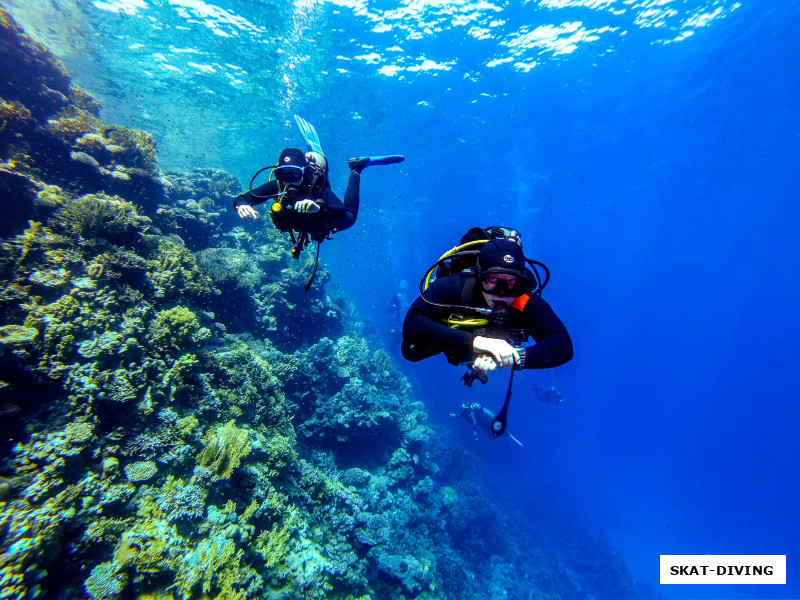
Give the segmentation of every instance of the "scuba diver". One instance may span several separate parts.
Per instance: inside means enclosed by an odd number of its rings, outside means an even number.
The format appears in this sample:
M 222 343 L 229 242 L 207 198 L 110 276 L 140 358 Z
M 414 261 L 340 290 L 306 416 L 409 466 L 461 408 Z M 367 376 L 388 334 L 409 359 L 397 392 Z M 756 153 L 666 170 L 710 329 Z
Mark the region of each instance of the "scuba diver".
M 461 405 L 461 411 L 458 413 L 450 413 L 450 417 L 465 419 L 472 427 L 474 436 L 477 442 L 479 438 L 478 431 L 482 431 L 490 438 L 494 437 L 491 431 L 491 424 L 496 415 L 478 403 L 465 403 Z M 504 433 L 522 448 L 523 444 L 518 439 L 508 432 Z
M 492 433 L 495 437 L 504 434 L 514 372 L 518 369 L 542 369 L 555 367 L 570 361 L 573 356 L 572 341 L 565 327 L 547 302 L 541 298 L 542 290 L 549 280 L 549 272 L 543 264 L 525 258 L 518 235 L 516 241 L 505 236 L 487 240 L 476 240 L 460 245 L 447 253 L 427 271 L 420 284 L 420 295 L 410 307 L 403 325 L 402 355 L 409 361 L 415 362 L 443 353 L 452 365 L 467 364 L 469 369 L 462 378 L 468 387 L 476 380 L 486 383 L 489 373 L 499 368 L 512 369 L 505 404 L 492 421 Z M 433 279 L 434 272 L 447 260 L 451 265 L 457 260 L 476 256 L 475 266 L 461 272 Z M 530 337 L 537 343 L 524 348 L 522 344 Z M 545 278 L 540 277 L 539 268 L 544 268 Z
M 376 157 L 358 157 L 349 159 L 350 175 L 343 202 L 331 189 L 328 164 L 321 147 L 315 127 L 295 114 L 295 120 L 308 146 L 307 154 L 297 148 L 287 148 L 282 151 L 277 164 L 265 167 L 256 172 L 250 182 L 249 189 L 235 198 L 233 208 L 242 219 L 257 218 L 258 214 L 254 207 L 270 199 L 270 216 L 278 231 L 289 233 L 293 244 L 291 253 L 293 258 L 298 258 L 305 247 L 312 241 L 317 243 L 316 256 L 313 271 L 305 286 L 306 292 L 310 287 L 317 271 L 320 244 L 334 233 L 351 227 L 357 219 L 360 201 L 360 178 L 362 170 L 370 166 L 398 163 L 404 160 L 404 156 L 396 155 Z M 253 189 L 253 184 L 258 174 L 271 168 L 270 178 L 267 182 Z
M 539 386 L 534 384 L 533 389 L 535 392 L 538 400 L 544 402 L 554 404 L 559 404 L 565 401 L 564 394 L 554 386 L 552 386 L 545 390 L 541 389 Z

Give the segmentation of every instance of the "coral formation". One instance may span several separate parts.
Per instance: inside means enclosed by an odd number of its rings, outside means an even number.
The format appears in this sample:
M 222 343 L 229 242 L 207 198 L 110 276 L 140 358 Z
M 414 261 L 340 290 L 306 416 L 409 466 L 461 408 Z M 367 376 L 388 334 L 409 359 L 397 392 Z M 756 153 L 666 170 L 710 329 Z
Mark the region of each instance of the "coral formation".
M 212 479 L 218 480 L 230 478 L 233 472 L 240 464 L 242 459 L 250 453 L 252 447 L 247 430 L 236 427 L 233 419 L 227 423 L 209 431 L 203 441 L 205 447 L 197 457 L 197 464 L 208 469 L 212 474 Z
M 157 465 L 151 461 L 138 461 L 125 466 L 124 471 L 127 478 L 132 482 L 140 482 L 149 480 L 157 474 L 158 470 Z

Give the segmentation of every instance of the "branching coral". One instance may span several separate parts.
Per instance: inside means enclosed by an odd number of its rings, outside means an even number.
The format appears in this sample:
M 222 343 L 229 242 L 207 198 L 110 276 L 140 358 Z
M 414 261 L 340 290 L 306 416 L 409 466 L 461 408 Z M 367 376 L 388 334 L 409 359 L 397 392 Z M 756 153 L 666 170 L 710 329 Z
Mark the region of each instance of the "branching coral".
M 15 257 L 15 262 L 18 267 L 29 258 L 36 258 L 43 253 L 51 249 L 52 247 L 59 239 L 50 228 L 44 227 L 42 223 L 34 221 L 28 221 L 28 228 L 11 240 L 4 242 L 3 246 L 5 250 Z
M 78 138 L 87 133 L 96 132 L 102 130 L 106 124 L 94 115 L 76 106 L 68 106 L 47 122 L 46 129 L 69 146 L 74 145 Z
M 159 244 L 156 257 L 147 260 L 147 275 L 156 291 L 155 296 L 168 298 L 178 294 L 202 297 L 209 297 L 219 294 L 210 278 L 202 272 L 197 263 L 195 256 L 184 246 L 162 238 Z
M 203 439 L 204 449 L 197 457 L 197 464 L 207 468 L 212 472 L 214 480 L 229 479 L 235 469 L 240 465 L 242 459 L 250 453 L 252 447 L 249 434 L 246 430 L 237 427 L 232 419 L 227 423 L 210 430 Z
M 229 248 L 214 248 L 200 251 L 197 256 L 200 267 L 211 277 L 215 284 L 221 288 L 237 289 L 242 288 L 251 292 L 260 284 L 264 275 L 262 270 L 255 264 L 251 255 L 241 250 Z
M 270 530 L 263 531 L 257 538 L 255 542 L 255 551 L 260 554 L 266 567 L 273 567 L 284 561 L 288 554 L 289 548 L 289 542 L 292 536 L 292 531 L 288 525 L 275 523 Z
M 206 491 L 200 486 L 193 484 L 187 484 L 181 479 L 174 479 L 171 475 L 159 491 L 155 502 L 156 506 L 162 511 L 168 521 L 189 521 L 203 516 L 205 510 Z
M 121 244 L 133 242 L 150 227 L 151 221 L 148 217 L 140 215 L 136 206 L 132 203 L 120 197 L 103 194 L 90 194 L 68 199 L 57 213 L 56 218 L 63 228 L 82 239 L 87 240 L 98 237 Z

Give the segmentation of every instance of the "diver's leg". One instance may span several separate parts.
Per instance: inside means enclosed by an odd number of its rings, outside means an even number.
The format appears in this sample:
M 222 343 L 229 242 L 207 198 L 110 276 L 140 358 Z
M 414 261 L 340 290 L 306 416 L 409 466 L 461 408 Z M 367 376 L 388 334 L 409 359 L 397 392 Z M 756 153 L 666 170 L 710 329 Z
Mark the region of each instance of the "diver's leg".
M 344 204 L 346 216 L 341 219 L 341 224 L 337 227 L 340 231 L 350 226 L 356 221 L 360 204 L 360 174 L 353 170 L 350 174 L 347 188 L 344 197 Z

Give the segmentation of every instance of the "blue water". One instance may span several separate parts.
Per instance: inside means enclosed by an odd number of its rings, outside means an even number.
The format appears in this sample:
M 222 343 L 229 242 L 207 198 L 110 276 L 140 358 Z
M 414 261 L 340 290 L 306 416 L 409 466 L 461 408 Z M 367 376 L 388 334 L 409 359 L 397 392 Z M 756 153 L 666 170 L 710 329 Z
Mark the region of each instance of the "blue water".
M 290 119 L 296 112 L 316 125 L 331 166 L 334 188 L 343 192 L 350 155 L 405 153 L 406 163 L 364 171 L 360 220 L 323 247 L 323 261 L 387 345 L 395 324 L 385 311 L 403 279 L 414 289 L 423 271 L 473 225 L 508 224 L 522 231 L 525 252 L 550 266 L 554 278 L 544 294 L 574 336 L 575 360 L 550 372 L 525 372 L 516 379 L 509 428 L 523 443 L 474 441 L 468 428 L 445 415 L 472 398 L 499 408 L 507 379 L 499 373 L 485 389 L 464 390 L 459 371 L 438 358 L 403 367 L 415 381 L 434 421 L 452 430 L 455 440 L 472 453 L 498 498 L 546 521 L 574 524 L 611 543 L 636 577 L 665 598 L 800 598 L 799 435 L 800 243 L 798 239 L 800 173 L 800 1 L 565 1 L 521 3 L 221 2 L 215 5 L 189 0 L 24 3 L 12 0 L 7 3 L 20 22 L 61 56 L 76 80 L 102 99 L 106 120 L 149 130 L 158 137 L 162 168 L 220 167 L 245 182 L 284 147 L 302 142 Z M 660 554 L 787 554 L 786 586 L 658 586 Z M 533 401 L 532 383 L 561 388 L 568 400 L 558 407 Z

